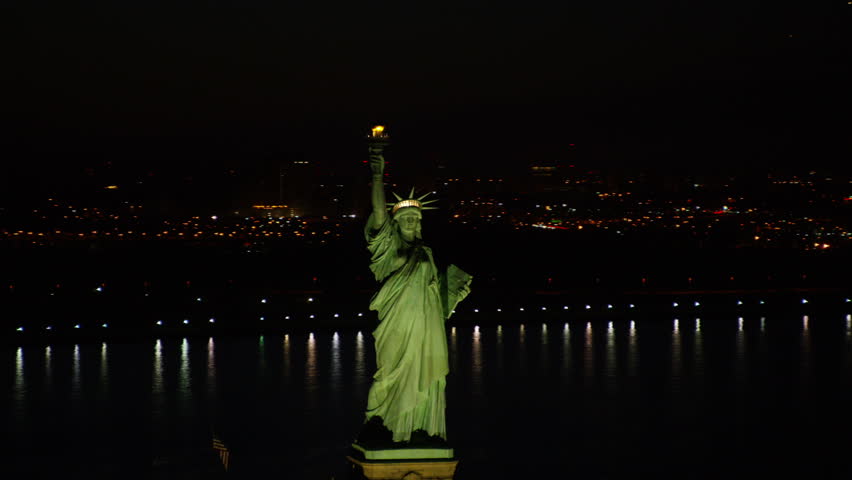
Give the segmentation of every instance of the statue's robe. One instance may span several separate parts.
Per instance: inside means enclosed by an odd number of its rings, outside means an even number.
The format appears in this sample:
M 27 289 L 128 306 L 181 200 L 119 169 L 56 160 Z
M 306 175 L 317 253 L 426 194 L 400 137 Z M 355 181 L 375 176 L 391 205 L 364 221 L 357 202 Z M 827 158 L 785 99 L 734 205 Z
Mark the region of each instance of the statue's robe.
M 369 393 L 366 418 L 381 417 L 384 424 L 393 434 L 393 440 L 397 442 L 409 441 L 413 431 L 424 430 L 431 436 L 436 435 L 446 439 L 445 402 L 446 376 L 449 370 L 445 320 L 451 314 L 457 300 L 454 294 L 448 294 L 446 273 L 440 275 L 434 262 L 431 250 L 419 241 L 408 243 L 401 236 L 395 223 L 389 218 L 381 225 L 374 229 L 372 215 L 365 231 L 369 250 L 372 254 L 370 267 L 378 281 L 384 283 L 372 299 L 369 309 L 377 311 L 380 323 L 373 333 L 375 339 L 377 370 Z M 455 292 L 459 284 L 469 282 L 470 276 L 451 266 L 450 291 Z

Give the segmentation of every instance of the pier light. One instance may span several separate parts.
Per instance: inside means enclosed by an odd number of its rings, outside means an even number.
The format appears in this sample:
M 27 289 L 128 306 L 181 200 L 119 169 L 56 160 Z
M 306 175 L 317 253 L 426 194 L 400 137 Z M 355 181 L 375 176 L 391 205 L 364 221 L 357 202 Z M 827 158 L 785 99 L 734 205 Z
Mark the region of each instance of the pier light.
M 678 307 L 678 303 L 677 302 L 673 302 L 673 307 Z
M 585 309 L 587 310 L 591 309 L 591 306 L 587 304 L 586 306 L 585 304 Z
M 210 318 L 209 321 L 209 323 L 215 323 L 215 318 Z
M 700 306 L 700 302 L 696 301 L 694 302 L 694 306 L 696 306 L 696 307 Z
M 356 315 L 359 317 L 362 317 L 363 315 L 364 314 L 360 312 Z
M 476 308 L 472 311 L 474 311 L 474 313 L 478 313 L 479 311 L 480 310 Z
M 310 297 L 306 300 L 309 302 L 313 302 L 315 300 L 311 297 Z
M 202 302 L 202 298 L 201 297 L 197 297 L 196 300 L 198 302 Z
M 567 306 L 563 306 L 563 310 L 567 310 L 570 308 Z
M 103 288 L 99 286 L 95 288 L 95 291 L 100 292 L 104 291 L 103 290 Z
M 52 326 L 48 326 L 47 325 L 46 330 L 52 330 Z
M 340 315 L 336 313 L 332 316 L 335 318 L 338 318 L 339 316 Z
M 502 312 L 502 309 L 501 308 L 497 308 L 497 312 Z
M 738 300 L 737 303 L 737 305 L 741 305 L 744 303 L 740 300 Z
M 286 319 L 284 320 L 289 320 L 290 318 L 290 316 L 288 315 L 284 317 Z
M 183 322 L 183 324 L 187 325 L 188 323 L 189 325 L 189 321 L 188 319 L 184 319 Z
M 542 312 L 543 311 L 546 311 L 546 307 L 541 307 Z
M 161 326 L 163 325 L 163 321 L 162 320 L 158 320 L 156 323 L 156 325 Z
M 16 331 L 21 332 L 22 332 L 24 331 L 24 327 L 18 327 L 16 330 Z
M 807 304 L 808 302 L 808 300 L 804 298 L 802 300 L 801 298 L 801 303 L 803 304 Z
M 850 303 L 850 298 L 846 298 L 845 301 L 845 303 Z
M 631 303 L 630 305 L 629 303 L 629 308 L 635 308 L 635 305 Z
M 765 301 L 764 300 L 760 300 L 759 303 L 760 305 L 764 305 L 765 303 Z
M 259 317 L 260 322 L 261 321 L 263 321 L 266 319 L 264 318 L 266 317 L 263 316 Z
M 101 328 L 107 328 L 108 326 L 108 324 L 107 323 L 103 323 L 101 326 L 103 327 Z
M 315 317 L 316 316 L 312 314 L 310 315 L 309 316 L 310 319 L 314 319 Z
M 261 303 L 263 303 L 263 304 L 267 303 L 267 299 L 266 298 L 262 298 L 264 299 L 261 299 Z
M 613 305 L 609 304 L 607 306 L 608 309 L 612 309 L 613 307 Z
M 77 329 L 81 328 L 80 327 L 80 326 L 79 324 L 75 324 L 74 328 Z
M 521 307 L 520 306 L 519 311 L 524 311 L 524 309 L 525 308 Z

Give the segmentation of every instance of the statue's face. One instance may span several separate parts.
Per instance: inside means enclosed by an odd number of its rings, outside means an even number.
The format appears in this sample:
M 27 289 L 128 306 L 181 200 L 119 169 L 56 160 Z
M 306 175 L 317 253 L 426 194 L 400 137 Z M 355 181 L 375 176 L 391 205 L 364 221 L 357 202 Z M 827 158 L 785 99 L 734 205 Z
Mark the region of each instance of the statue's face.
M 398 218 L 397 221 L 403 234 L 409 234 L 414 235 L 418 229 L 420 225 L 420 216 L 412 214 L 403 215 Z

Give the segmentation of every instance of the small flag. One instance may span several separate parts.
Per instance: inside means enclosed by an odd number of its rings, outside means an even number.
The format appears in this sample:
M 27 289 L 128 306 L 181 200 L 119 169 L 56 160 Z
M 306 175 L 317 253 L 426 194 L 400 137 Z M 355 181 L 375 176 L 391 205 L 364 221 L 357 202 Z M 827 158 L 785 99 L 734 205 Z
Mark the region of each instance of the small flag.
M 218 452 L 221 461 L 226 472 L 229 467 L 229 458 L 230 454 L 229 450 L 223 442 L 214 434 L 212 441 L 212 448 Z

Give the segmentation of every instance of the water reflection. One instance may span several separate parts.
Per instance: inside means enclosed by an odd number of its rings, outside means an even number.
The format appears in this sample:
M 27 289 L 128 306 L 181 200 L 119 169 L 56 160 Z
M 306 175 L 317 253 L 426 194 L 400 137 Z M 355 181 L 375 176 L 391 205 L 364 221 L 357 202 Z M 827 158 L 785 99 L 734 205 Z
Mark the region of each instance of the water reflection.
M 206 380 L 207 388 L 207 394 L 209 399 L 215 399 L 217 390 L 216 379 L 215 343 L 213 337 L 209 337 L 207 345 L 207 376 Z
M 155 343 L 154 352 L 153 377 L 152 380 L 152 391 L 155 403 L 161 402 L 164 390 L 163 377 L 162 341 L 163 340 L 158 339 Z
M 630 362 L 628 366 L 628 375 L 635 378 L 638 365 L 638 360 L 637 337 L 635 321 L 631 319 L 629 326 L 628 355 Z
M 284 334 L 283 351 L 283 364 L 282 373 L 285 379 L 285 381 L 289 381 L 291 372 L 291 343 L 290 339 L 289 334 Z M 356 360 L 357 363 L 357 357 Z
M 541 348 L 540 367 L 540 371 L 545 372 L 549 369 L 549 354 L 548 335 L 547 326 L 544 322 L 541 327 Z
M 471 367 L 472 375 L 473 392 L 474 396 L 479 397 L 482 392 L 482 356 L 481 335 L 479 326 L 475 326 L 473 331 L 472 342 L 472 363 Z
M 587 322 L 584 334 L 584 347 L 583 351 L 584 373 L 587 378 L 592 378 L 594 374 L 594 361 L 593 348 L 592 327 L 591 322 Z
M 331 369 L 330 374 L 332 390 L 336 391 L 339 389 L 341 381 L 341 364 L 340 341 L 339 334 L 335 331 L 332 336 L 331 361 Z
M 258 341 L 258 353 L 259 371 L 258 373 L 262 376 L 266 369 L 265 341 L 264 335 L 260 335 Z
M 24 363 L 23 348 L 19 346 L 16 351 L 15 368 L 14 399 L 15 409 L 19 416 L 23 417 L 23 413 L 25 409 L 26 403 L 27 390 L 24 373 Z
M 809 325 L 809 316 L 805 314 L 802 318 L 802 330 L 801 345 L 802 359 L 800 363 L 802 374 L 806 376 L 810 368 L 810 345 L 811 343 Z
M 743 317 L 738 317 L 737 322 L 737 329 L 735 343 L 735 376 L 740 381 L 744 380 L 743 376 L 745 367 L 745 342 L 743 325 L 744 321 Z
M 450 339 L 449 354 L 451 362 L 451 371 L 454 371 L 458 369 L 458 360 L 456 327 L 452 326 L 450 334 Z
M 563 351 L 562 376 L 567 379 L 570 373 L 571 354 L 570 343 L 570 332 L 569 325 L 566 321 L 563 328 Z
M 356 335 L 355 352 L 355 359 L 354 363 L 355 367 L 355 376 L 359 385 L 362 385 L 367 379 L 365 367 L 365 351 L 364 338 L 362 332 L 358 331 Z
M 72 378 L 71 380 L 72 400 L 79 401 L 81 397 L 81 383 L 80 360 L 80 348 L 78 343 L 74 345 L 72 360 Z
M 180 349 L 180 362 L 178 384 L 180 395 L 180 405 L 183 416 L 188 416 L 192 406 L 191 375 L 189 353 L 190 346 L 187 338 L 183 338 Z
M 701 326 L 701 322 L 700 318 L 696 318 L 695 321 L 694 347 L 694 364 L 698 370 L 696 371 L 703 372 L 704 370 L 703 365 L 704 351 L 703 340 L 703 336 Z
M 102 342 L 101 346 L 100 355 L 100 387 L 101 393 L 107 393 L 109 385 L 108 368 L 108 350 L 106 342 Z
M 307 346 L 305 372 L 305 384 L 308 390 L 312 391 L 316 389 L 318 384 L 318 375 L 317 354 L 316 341 L 314 333 L 309 333 L 307 341 Z
M 519 368 L 521 372 L 526 372 L 526 353 L 525 332 L 525 328 L 524 324 L 520 324 L 519 329 L 519 351 L 518 360 Z
M 672 373 L 674 383 L 679 383 L 682 375 L 682 342 L 680 330 L 679 319 L 675 318 L 673 322 L 672 341 Z
M 51 355 L 52 351 L 50 346 L 46 346 L 45 349 L 45 392 L 50 393 L 52 385 L 52 366 Z
M 496 340 L 497 346 L 497 362 L 496 367 L 497 371 L 502 371 L 503 367 L 503 330 L 501 325 L 497 325 L 497 330 Z

